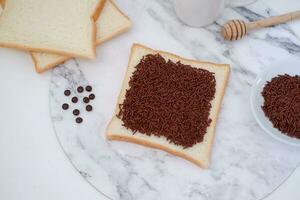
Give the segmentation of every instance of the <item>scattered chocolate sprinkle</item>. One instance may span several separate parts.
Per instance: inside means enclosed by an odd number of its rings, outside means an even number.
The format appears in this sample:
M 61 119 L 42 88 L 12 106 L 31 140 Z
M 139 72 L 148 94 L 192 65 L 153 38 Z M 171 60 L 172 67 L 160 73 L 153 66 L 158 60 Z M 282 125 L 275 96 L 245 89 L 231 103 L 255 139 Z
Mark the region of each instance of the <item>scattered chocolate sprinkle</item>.
M 169 142 L 174 144 L 183 146 L 185 148 L 191 147 L 195 144 L 202 141 L 212 120 L 209 117 L 211 106 L 211 102 L 214 98 L 216 87 L 216 81 L 213 73 L 203 69 L 194 68 L 189 65 L 185 65 L 179 62 L 175 63 L 170 60 L 166 61 L 160 54 L 152 55 L 150 54 L 143 57 L 137 66 L 129 82 L 129 88 L 126 92 L 125 99 L 123 103 L 119 105 L 120 111 L 117 116 L 123 121 L 123 126 L 133 131 L 133 135 L 138 131 L 143 134 L 150 135 L 162 136 L 166 137 Z
M 63 110 L 67 110 L 69 107 L 70 106 L 66 103 L 64 103 L 63 105 L 62 103 L 62 108 Z
M 78 98 L 76 97 L 72 97 L 71 101 L 74 103 L 77 103 L 78 102 Z
M 264 103 L 262 107 L 262 110 L 272 123 L 275 128 L 276 128 L 286 135 L 300 139 L 300 76 L 291 76 L 287 74 L 283 75 L 279 75 L 271 79 L 263 88 L 262 95 L 264 99 Z
M 81 93 L 85 90 L 84 89 L 82 86 L 79 86 L 77 89 L 78 92 Z
M 88 87 L 87 85 L 85 89 L 87 90 L 85 91 L 91 92 L 92 90 L 92 86 L 88 85 Z
M 76 123 L 82 123 L 83 119 L 80 117 L 78 117 L 75 119 Z
M 89 99 L 92 100 L 96 99 L 95 98 L 95 95 L 93 93 L 89 95 Z
M 89 101 L 90 101 L 88 97 L 84 97 L 83 100 L 84 103 L 89 103 Z
M 74 109 L 73 111 L 73 115 L 78 116 L 80 113 L 81 112 L 77 109 Z
M 64 93 L 65 96 L 70 96 L 71 92 L 70 90 L 65 90 Z
M 86 109 L 88 112 L 92 111 L 93 107 L 91 105 L 87 105 L 86 108 Z

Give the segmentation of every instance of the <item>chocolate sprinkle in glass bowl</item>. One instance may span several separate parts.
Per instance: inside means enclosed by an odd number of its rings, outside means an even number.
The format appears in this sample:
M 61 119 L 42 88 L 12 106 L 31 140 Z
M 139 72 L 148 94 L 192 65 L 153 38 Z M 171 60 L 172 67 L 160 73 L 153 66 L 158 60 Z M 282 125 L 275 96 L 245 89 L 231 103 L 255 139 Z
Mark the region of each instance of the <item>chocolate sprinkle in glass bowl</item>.
M 300 147 L 300 140 L 296 138 L 290 137 L 283 133 L 273 126 L 272 122 L 265 115 L 261 107 L 264 105 L 264 99 L 261 93 L 266 83 L 279 75 L 287 74 L 291 76 L 296 76 L 296 75 L 300 76 L 300 58 L 291 57 L 281 62 L 276 63 L 271 66 L 266 66 L 266 70 L 258 75 L 256 80 L 252 85 L 250 100 L 251 106 L 251 110 L 257 122 L 263 130 L 275 139 L 284 143 L 291 145 Z M 272 140 L 272 138 L 269 139 Z
M 300 139 L 300 76 L 291 76 L 287 74 L 276 76 L 266 83 L 262 92 L 262 96 L 264 97 L 264 105 L 262 106 L 262 110 L 272 123 L 274 127 L 280 130 L 283 134 Z

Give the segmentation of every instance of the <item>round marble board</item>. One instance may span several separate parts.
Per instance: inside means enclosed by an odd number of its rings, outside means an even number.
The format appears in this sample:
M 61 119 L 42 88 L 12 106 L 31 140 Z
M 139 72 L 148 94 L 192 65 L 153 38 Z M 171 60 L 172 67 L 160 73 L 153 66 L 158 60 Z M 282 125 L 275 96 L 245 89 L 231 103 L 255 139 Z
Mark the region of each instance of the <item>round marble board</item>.
M 101 46 L 97 61 L 78 61 L 74 59 L 63 64 L 53 70 L 50 86 L 50 111 L 55 132 L 60 143 L 67 156 L 79 172 L 87 181 L 108 198 L 116 200 L 139 199 L 155 199 L 240 200 L 256 200 L 264 198 L 284 182 L 296 167 L 300 160 L 299 149 L 276 141 L 266 134 L 256 123 L 250 111 L 249 98 L 251 84 L 254 80 L 257 73 L 262 70 L 261 66 L 269 64 L 286 55 L 293 55 L 293 49 L 289 48 L 299 44 L 299 40 L 292 36 L 293 32 L 286 27 L 273 28 L 268 31 L 252 35 L 239 42 L 221 44 L 218 32 L 219 25 L 215 24 L 205 29 L 194 29 L 186 27 L 177 20 L 171 6 L 171 1 L 162 2 L 158 0 L 152 1 L 143 1 L 139 0 L 132 3 L 117 2 L 127 11 L 134 23 L 135 30 L 122 37 Z M 216 135 L 214 143 L 210 168 L 206 171 L 191 163 L 162 151 L 124 142 L 108 142 L 105 138 L 105 129 L 114 112 L 115 105 L 125 71 L 131 43 L 138 41 L 154 48 L 170 51 L 186 57 L 231 64 L 231 75 L 216 128 Z M 235 15 L 243 19 L 256 19 L 267 12 L 272 12 L 263 0 L 250 8 L 237 8 L 225 13 L 220 23 Z M 81 99 L 86 93 L 76 94 L 76 86 L 92 84 L 96 99 L 90 103 L 95 109 L 91 112 L 85 112 L 84 105 Z M 81 98 L 77 104 L 72 104 L 69 97 L 64 96 L 64 89 L 69 89 Z M 79 108 L 84 122 L 76 125 L 72 112 L 73 108 Z M 70 105 L 69 110 L 63 111 L 60 106 L 67 101 Z M 287 38 L 281 46 L 281 40 L 276 38 L 279 32 Z M 198 40 L 203 36 L 207 40 Z M 148 26 L 142 26 L 147 21 Z M 272 40 L 263 39 L 272 37 Z M 214 45 L 214 49 L 209 48 Z M 267 54 L 272 50 L 272 54 Z

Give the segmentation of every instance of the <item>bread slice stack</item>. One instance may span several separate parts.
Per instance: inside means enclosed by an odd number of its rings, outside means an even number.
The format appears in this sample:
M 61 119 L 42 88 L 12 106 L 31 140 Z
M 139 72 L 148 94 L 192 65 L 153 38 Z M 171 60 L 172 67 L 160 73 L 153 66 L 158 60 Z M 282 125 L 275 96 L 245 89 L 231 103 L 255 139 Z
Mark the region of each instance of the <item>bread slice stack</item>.
M 131 22 L 127 16 L 123 14 L 111 0 L 52 0 L 1 0 L 0 3 L 3 8 L 0 18 L 0 46 L 25 50 L 29 52 L 33 60 L 37 72 L 43 72 L 56 66 L 72 57 L 92 59 L 96 57 L 96 45 L 100 44 L 127 30 L 131 27 Z
M 0 12 L 1 14 L 3 7 L 4 9 L 5 4 L 5 0 L 0 0 Z
M 163 150 L 188 160 L 203 168 L 208 168 L 210 160 L 210 156 L 212 148 L 217 120 L 226 86 L 229 75 L 229 65 L 223 64 L 218 64 L 189 60 L 166 52 L 154 50 L 139 44 L 134 44 L 132 48 L 128 66 L 121 91 L 118 99 L 114 117 L 112 119 L 107 127 L 106 134 L 107 139 L 125 141 L 151 147 Z M 179 62 L 185 65 L 189 65 L 195 68 L 205 69 L 214 74 L 216 82 L 215 96 L 211 103 L 211 109 L 209 115 L 211 122 L 209 126 L 202 142 L 194 144 L 192 147 L 186 148 L 168 141 L 165 137 L 153 135 L 143 134 L 139 131 L 135 132 L 125 127 L 123 121 L 118 116 L 120 108 L 126 97 L 127 92 L 130 88 L 129 85 L 129 81 L 132 80 L 132 75 L 136 69 L 136 67 L 145 56 L 150 54 L 154 55 L 159 53 L 166 61 L 170 60 L 175 63 Z

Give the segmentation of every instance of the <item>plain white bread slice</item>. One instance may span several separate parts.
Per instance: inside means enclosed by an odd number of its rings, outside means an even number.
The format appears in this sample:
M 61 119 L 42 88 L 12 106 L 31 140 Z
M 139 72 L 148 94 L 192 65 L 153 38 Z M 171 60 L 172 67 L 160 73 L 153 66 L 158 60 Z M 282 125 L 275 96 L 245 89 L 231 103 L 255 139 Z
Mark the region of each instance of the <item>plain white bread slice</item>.
M 4 8 L 5 4 L 5 0 L 0 0 L 0 16 L 1 18 L 1 14 Z
M 4 8 L 5 2 L 5 0 L 0 0 L 0 14 L 2 10 L 2 8 Z
M 220 110 L 222 100 L 226 87 L 230 69 L 228 64 L 216 64 L 185 59 L 175 55 L 166 52 L 154 50 L 138 44 L 134 44 L 132 47 L 127 70 L 121 91 L 116 105 L 115 115 L 119 113 L 119 104 L 123 103 L 125 97 L 126 91 L 129 87 L 129 81 L 132 74 L 135 70 L 135 67 L 146 54 L 156 54 L 158 53 L 167 60 L 169 59 L 175 62 L 179 61 L 184 64 L 189 65 L 193 67 L 205 69 L 211 72 L 215 73 L 216 83 L 216 92 L 214 100 L 212 102 L 212 108 L 210 112 L 210 117 L 212 120 L 210 127 L 208 127 L 207 132 L 204 138 L 203 142 L 195 144 L 194 146 L 185 149 L 182 147 L 168 142 L 165 137 L 158 137 L 153 135 L 149 136 L 138 132 L 133 135 L 133 132 L 123 126 L 123 122 L 118 118 L 114 116 L 108 126 L 106 132 L 107 139 L 112 140 L 117 140 L 130 142 L 147 146 L 160 149 L 181 157 L 190 161 L 204 168 L 208 168 L 210 160 L 210 156 L 214 137 L 214 133 L 216 125 L 218 114 Z
M 98 16 L 104 4 L 104 0 L 34 0 L 6 0 L 4 8 L 0 18 L 0 46 L 27 50 L 32 51 L 38 51 L 49 52 L 72 56 L 90 58 L 95 58 L 95 52 L 96 28 L 94 17 Z
M 107 0 L 105 4 L 96 23 L 97 29 L 97 33 L 96 44 L 100 44 L 126 31 L 131 27 L 131 22 L 129 18 L 125 14 L 121 12 L 115 4 L 111 0 Z M 31 52 L 32 59 L 33 59 L 36 71 L 40 73 L 52 68 L 61 63 L 71 58 L 70 56 L 65 56 L 54 54 L 45 53 Z

